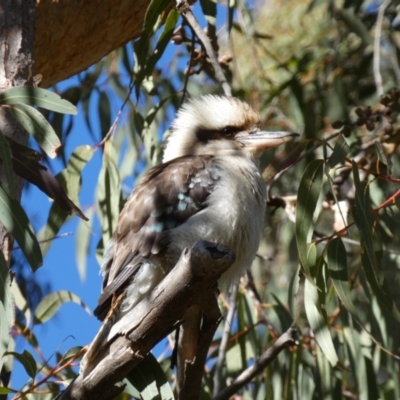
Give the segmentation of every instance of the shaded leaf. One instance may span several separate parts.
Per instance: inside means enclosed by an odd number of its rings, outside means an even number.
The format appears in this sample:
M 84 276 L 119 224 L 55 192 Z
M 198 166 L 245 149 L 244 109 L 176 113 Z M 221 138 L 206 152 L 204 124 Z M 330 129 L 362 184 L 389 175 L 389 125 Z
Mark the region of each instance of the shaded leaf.
M 26 350 L 21 354 L 16 352 L 7 352 L 6 355 L 11 355 L 15 357 L 23 366 L 28 375 L 33 379 L 36 375 L 37 371 L 37 367 L 36 362 L 31 353 Z
M 329 158 L 327 162 L 328 166 L 331 168 L 335 167 L 337 164 L 342 163 L 345 161 L 345 157 L 347 156 L 350 151 L 350 149 L 346 141 L 343 136 L 344 135 L 339 135 L 338 139 L 335 144 L 333 151 Z
M 75 202 L 78 203 L 78 196 L 81 185 L 81 174 L 83 169 L 94 154 L 94 149 L 91 147 L 86 145 L 77 147 L 71 156 L 65 169 L 60 173 L 56 177 L 59 182 L 63 182 L 63 185 L 68 188 L 68 193 Z M 42 245 L 42 251 L 45 255 L 51 244 L 50 239 L 54 237 L 68 217 L 68 215 L 57 203 L 53 203 L 49 212 L 47 223 L 38 236 L 41 241 L 45 241 Z
M 310 248 L 309 248 L 313 230 L 313 220 L 314 214 L 321 191 L 323 180 L 322 181 L 324 164 L 323 160 L 315 160 L 308 164 L 304 172 L 299 186 L 296 210 L 296 239 L 299 256 L 303 270 L 307 278 L 312 282 L 310 271 L 309 254 Z
M 14 174 L 12 166 L 11 150 L 7 138 L 0 131 L 0 163 L 4 169 L 7 180 L 9 190 L 13 195 L 14 189 Z
M 265 182 L 270 181 L 277 174 L 295 163 L 298 159 L 309 143 L 309 140 L 300 140 L 295 142 L 291 143 L 281 152 L 273 159 L 263 172 L 262 176 Z
M 111 126 L 111 106 L 109 98 L 106 92 L 102 91 L 101 91 L 99 96 L 98 103 L 98 113 L 101 129 L 101 133 L 103 138 L 105 137 L 109 130 Z
M 101 220 L 103 244 L 107 244 L 116 227 L 120 211 L 120 182 L 119 171 L 117 163 L 117 155 L 112 140 L 108 140 L 105 144 L 104 148 L 102 168 L 99 175 L 97 190 L 97 202 Z
M 127 375 L 126 380 L 130 382 L 139 394 L 141 399 L 146 400 L 154 400 L 158 399 L 169 400 L 173 400 L 174 396 L 164 372 L 158 362 L 153 355 L 150 353 Z
M 339 297 L 348 311 L 356 316 L 357 314 L 355 307 L 351 298 L 351 286 L 349 280 L 347 268 L 347 256 L 345 246 L 340 238 L 334 238 L 329 244 L 327 250 L 327 264 L 334 287 Z
M 0 371 L 4 362 L 3 355 L 7 352 L 10 337 L 9 332 L 11 328 L 13 322 L 14 316 L 14 307 L 12 299 L 11 290 L 11 283 L 10 272 L 3 254 L 0 250 Z
M 377 235 L 374 231 L 373 224 L 368 186 L 365 182 L 361 182 L 359 177 L 357 165 L 353 161 L 353 171 L 354 183 L 356 188 L 355 199 L 355 203 L 353 209 L 353 214 L 354 220 L 361 234 L 361 260 L 365 275 L 374 295 L 376 296 L 379 303 L 391 313 L 400 322 L 400 313 L 395 304 L 387 289 L 381 265 L 378 259 L 378 252 L 374 250 L 379 245 L 380 241 Z
M 51 198 L 68 214 L 74 213 L 84 220 L 88 220 L 82 212 L 69 198 L 60 183 L 51 173 L 46 167 L 38 162 L 40 154 L 33 150 L 25 146 L 18 144 L 10 139 L 9 142 L 11 145 L 13 166 L 15 173 L 36 186 Z
M 34 312 L 35 324 L 40 324 L 45 322 L 52 318 L 54 314 L 58 311 L 61 306 L 67 302 L 73 302 L 79 305 L 91 316 L 91 311 L 79 297 L 73 293 L 65 290 L 61 290 L 50 294 L 43 298 L 36 308 Z
M 342 19 L 349 29 L 349 30 L 353 32 L 357 35 L 362 39 L 364 45 L 368 45 L 372 44 L 372 38 L 367 28 L 362 21 L 351 9 L 337 8 L 335 12 L 338 18 Z
M 13 236 L 18 243 L 29 263 L 34 271 L 43 264 L 42 255 L 39 245 L 32 227 L 26 214 L 19 202 L 12 198 L 8 190 L 0 183 L 0 221 Z
M 321 311 L 321 305 L 319 301 L 318 289 L 309 282 L 309 280 L 305 281 L 304 295 L 305 311 L 312 330 L 315 336 L 316 341 L 333 367 L 338 363 L 338 359 L 329 329 Z
M 75 359 L 77 354 L 84 348 L 81 346 L 75 346 L 66 351 L 66 352 L 61 358 L 59 361 L 59 364 L 62 365 L 66 363 L 71 359 Z
M 16 307 L 22 312 L 25 317 L 25 322 L 27 328 L 30 325 L 32 317 L 31 310 L 27 301 L 25 297 L 22 293 L 20 289 L 16 280 L 15 278 L 12 282 L 11 287 L 11 292 L 12 292 Z
M 63 99 L 55 93 L 45 89 L 28 86 L 20 86 L 18 87 L 13 87 L 0 94 L 0 104 L 7 104 L 11 105 L 18 104 L 35 105 L 51 111 L 53 111 L 65 114 L 77 114 L 77 110 L 75 106 L 68 101 Z
M 57 156 L 57 152 L 61 146 L 60 140 L 50 124 L 42 114 L 34 108 L 28 105 L 20 104 L 10 106 L 11 111 L 15 117 L 21 124 L 27 132 L 31 134 L 50 158 L 54 158 Z

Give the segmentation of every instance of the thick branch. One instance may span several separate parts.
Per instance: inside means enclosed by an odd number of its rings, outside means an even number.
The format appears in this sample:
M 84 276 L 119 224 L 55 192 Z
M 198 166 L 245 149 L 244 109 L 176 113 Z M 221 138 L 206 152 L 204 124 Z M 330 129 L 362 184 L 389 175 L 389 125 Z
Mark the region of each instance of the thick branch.
M 234 254 L 225 246 L 204 241 L 199 241 L 190 250 L 186 249 L 175 267 L 153 291 L 129 313 L 114 325 L 113 331 L 119 332 L 109 339 L 109 346 L 105 352 L 88 367 L 84 376 L 80 375 L 59 398 L 61 400 L 72 399 L 76 400 L 91 399 L 103 400 L 112 398 L 118 390 L 114 385 L 122 380 L 133 367 L 138 364 L 153 347 L 179 324 L 187 310 L 194 305 L 201 307 L 206 318 L 208 317 L 210 296 L 214 298 L 217 279 L 234 261 Z
M 218 395 L 213 398 L 213 400 L 227 400 L 240 389 L 251 381 L 256 376 L 262 372 L 278 355 L 281 351 L 289 346 L 293 346 L 297 344 L 296 337 L 297 332 L 296 329 L 291 327 L 275 341 L 275 343 L 263 353 L 261 357 L 251 366 L 241 373 L 230 386 L 221 391 Z

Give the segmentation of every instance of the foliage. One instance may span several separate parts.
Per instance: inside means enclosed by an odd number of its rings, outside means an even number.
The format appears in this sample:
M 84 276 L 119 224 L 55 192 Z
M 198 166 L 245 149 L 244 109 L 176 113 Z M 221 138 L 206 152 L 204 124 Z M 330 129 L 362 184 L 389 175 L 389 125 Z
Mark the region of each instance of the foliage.
M 242 281 L 234 304 L 222 294 L 220 304 L 224 314 L 236 305 L 224 366 L 220 372 L 222 385 L 253 364 L 278 335 L 294 324 L 299 330 L 299 345 L 284 352 L 239 393 L 245 399 L 284 399 L 399 398 L 400 297 L 398 292 L 400 261 L 397 245 L 399 240 L 399 181 L 400 45 L 399 21 L 395 4 L 363 1 L 319 2 L 314 0 L 254 2 L 239 0 L 225 5 L 203 0 L 195 15 L 204 16 L 214 48 L 219 44 L 219 59 L 236 95 L 260 110 L 263 128 L 301 132 L 301 140 L 274 158 L 270 152 L 261 160 L 270 194 L 265 233 L 251 271 Z M 164 11 L 169 2 L 153 0 L 150 4 L 141 38 L 120 48 L 79 76 L 79 85 L 52 93 L 35 88 L 25 94 L 13 89 L 0 96 L 0 104 L 8 106 L 49 157 L 57 156 L 65 161 L 65 169 L 55 178 L 39 179 L 44 191 L 55 199 L 46 224 L 36 236 L 24 212 L 9 190 L 19 151 L 0 134 L 1 159 L 6 171 L 8 186 L 0 185 L 0 217 L 16 239 L 33 269 L 38 268 L 51 242 L 37 243 L 54 237 L 72 212 L 84 217 L 77 205 L 82 170 L 96 152 L 103 154 L 93 206 L 86 214 L 91 228 L 98 217 L 103 232 L 96 252 L 99 256 L 113 231 L 126 196 L 124 185 L 133 185 L 142 170 L 160 162 L 162 136 L 186 94 L 221 93 L 206 54 L 191 29 L 178 19 L 177 10 Z M 50 293 L 32 311 L 15 283 L 11 284 L 2 256 L 0 262 L 2 292 L 0 300 L 0 356 L 8 354 L 21 362 L 31 380 L 14 398 L 33 392 L 36 399 L 52 397 L 35 391 L 54 393 L 60 390 L 60 385 L 76 376 L 75 359 L 81 355 L 80 348 L 71 349 L 68 355 L 57 354 L 57 362 L 52 366 L 40 357 L 40 339 L 34 335 L 35 324 L 49 320 L 63 303 L 70 300 L 86 307 L 73 293 Z M 165 368 L 170 352 L 159 364 L 150 356 L 129 381 L 126 393 L 150 400 L 156 391 L 163 398 L 170 398 L 171 390 L 164 382 L 174 383 L 175 377 Z M 67 162 L 63 152 L 75 119 L 60 113 L 75 113 L 74 103 L 82 112 L 95 145 L 77 148 Z M 205 375 L 202 398 L 213 398 L 216 359 L 227 320 L 222 322 L 212 345 Z M 12 352 L 5 333 L 12 320 L 11 293 L 20 312 L 11 333 L 24 337 L 37 354 Z M 85 258 L 89 251 L 89 230 L 80 225 L 76 244 L 81 274 L 85 275 Z M 27 149 L 23 170 L 37 171 L 44 154 Z M 57 186 L 52 192 L 49 187 L 50 179 Z M 0 394 L 13 390 L 0 387 Z M 43 115 L 34 106 L 40 106 Z

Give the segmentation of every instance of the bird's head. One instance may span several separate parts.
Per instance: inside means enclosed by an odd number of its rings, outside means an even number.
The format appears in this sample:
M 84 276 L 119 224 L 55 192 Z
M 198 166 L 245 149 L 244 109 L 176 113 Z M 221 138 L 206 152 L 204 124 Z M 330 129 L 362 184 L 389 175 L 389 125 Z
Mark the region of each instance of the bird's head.
M 262 131 L 260 127 L 260 116 L 249 105 L 237 99 L 211 95 L 190 99 L 178 112 L 177 117 L 173 122 L 164 152 L 163 163 L 179 157 L 190 155 L 212 155 L 216 156 L 227 155 L 241 155 L 253 158 L 257 157 L 264 151 L 289 141 L 296 134 L 289 132 L 270 132 Z

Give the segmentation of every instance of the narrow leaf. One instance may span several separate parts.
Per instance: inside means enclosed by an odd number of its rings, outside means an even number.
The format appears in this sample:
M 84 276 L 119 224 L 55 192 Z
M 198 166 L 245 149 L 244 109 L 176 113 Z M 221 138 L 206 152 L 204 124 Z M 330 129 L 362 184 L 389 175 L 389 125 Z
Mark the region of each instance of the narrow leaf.
M 11 355 L 15 357 L 23 366 L 28 375 L 32 378 L 35 378 L 37 371 L 37 367 L 36 362 L 33 357 L 31 353 L 26 350 L 21 354 L 16 352 L 7 352 L 6 355 Z
M 0 133 L 0 163 L 4 169 L 7 180 L 9 190 L 13 195 L 14 189 L 14 174 L 12 166 L 11 150 L 8 141 L 1 131 Z
M 13 87 L 0 94 L 0 104 L 7 104 L 11 105 L 18 104 L 35 105 L 48 110 L 65 114 L 77 114 L 77 110 L 75 106 L 68 101 L 61 98 L 60 96 L 53 92 L 40 88 L 24 86 Z
M 321 307 L 318 295 L 318 289 L 309 282 L 309 280 L 305 281 L 304 295 L 305 309 L 308 321 L 318 344 L 333 367 L 338 363 L 338 358 L 335 350 L 330 332 L 327 324 L 321 312 Z
M 139 365 L 138 365 L 128 374 L 127 379 L 140 394 L 140 398 L 144 400 L 153 400 L 158 399 L 169 400 L 173 400 L 174 396 L 164 372 L 158 362 L 150 352 Z
M 309 248 L 313 230 L 313 220 L 314 214 L 321 191 L 322 187 L 323 167 L 324 163 L 323 160 L 315 160 L 308 164 L 305 170 L 299 186 L 296 210 L 296 239 L 299 256 L 305 275 L 312 283 L 313 281 L 310 272 L 309 254 L 310 248 Z
M 11 281 L 10 272 L 3 254 L 0 250 L 0 371 L 4 361 L 3 356 L 8 349 L 8 346 L 10 337 L 9 333 L 13 322 L 14 316 L 14 307 L 12 299 L 11 290 Z
M 329 167 L 332 168 L 336 166 L 337 164 L 342 163 L 345 161 L 345 157 L 347 156 L 350 151 L 350 149 L 346 141 L 343 136 L 344 135 L 340 135 L 337 140 L 334 147 L 333 151 L 329 158 L 328 162 L 327 162 Z
M 386 283 L 378 257 L 378 252 L 375 250 L 380 241 L 373 227 L 373 223 L 368 186 L 365 182 L 360 182 L 357 165 L 353 161 L 353 171 L 354 183 L 356 188 L 355 199 L 355 203 L 353 209 L 353 214 L 354 220 L 361 234 L 361 260 L 365 275 L 374 295 L 376 296 L 379 303 L 391 313 L 400 322 L 400 313 L 396 306 L 394 301 L 390 294 L 390 292 L 386 287 Z
M 119 207 L 120 197 L 120 182 L 119 171 L 117 163 L 117 156 L 112 139 L 106 142 L 104 149 L 102 168 L 99 175 L 97 190 L 97 202 L 101 220 L 103 244 L 107 244 L 116 227 L 120 211 Z
M 15 117 L 21 124 L 27 132 L 31 134 L 50 158 L 54 158 L 57 156 L 57 152 L 61 146 L 61 143 L 57 135 L 50 124 L 42 114 L 34 108 L 28 105 L 20 104 L 10 106 L 11 111 Z
M 80 209 L 70 200 L 60 183 L 51 173 L 46 167 L 38 162 L 40 155 L 36 151 L 10 140 L 8 141 L 11 145 L 13 166 L 15 173 L 36 186 L 51 198 L 59 205 L 62 210 L 68 214 L 74 213 L 86 221 L 87 219 Z
M 347 257 L 346 250 L 342 241 L 340 238 L 335 238 L 329 243 L 327 251 L 327 263 L 331 279 L 337 294 L 347 310 L 355 316 L 357 316 L 356 310 L 351 298 L 351 286 L 349 280 L 347 268 Z
M 76 259 L 78 271 L 81 281 L 84 281 L 86 278 L 86 264 L 87 258 L 89 254 L 90 240 L 93 233 L 90 226 L 82 220 L 79 221 L 76 233 L 76 241 L 75 245 L 76 251 Z M 93 215 L 93 209 L 91 209 L 86 212 L 89 220 L 93 221 L 92 217 Z
M 0 183 L 0 221 L 13 236 L 15 238 L 31 266 L 34 271 L 43 264 L 42 255 L 39 245 L 32 227 L 25 212 L 19 203 L 11 197 L 10 192 Z
M 58 311 L 61 306 L 67 302 L 73 302 L 79 305 L 90 315 L 91 311 L 79 297 L 71 292 L 66 290 L 62 290 L 50 294 L 43 298 L 36 308 L 34 313 L 35 323 L 40 324 L 45 322 L 52 318 L 54 314 Z
M 68 189 L 68 195 L 73 199 L 74 203 L 78 203 L 78 195 L 80 190 L 82 177 L 81 176 L 83 169 L 94 153 L 93 147 L 88 146 L 80 146 L 75 149 L 68 162 L 67 167 L 56 177 L 59 182 L 63 182 L 64 186 Z M 42 229 L 38 235 L 41 241 L 45 241 L 42 245 L 42 252 L 45 254 L 52 243 L 47 239 L 53 238 L 59 231 L 62 225 L 68 217 L 68 215 L 57 203 L 53 203 L 50 210 L 46 226 Z

